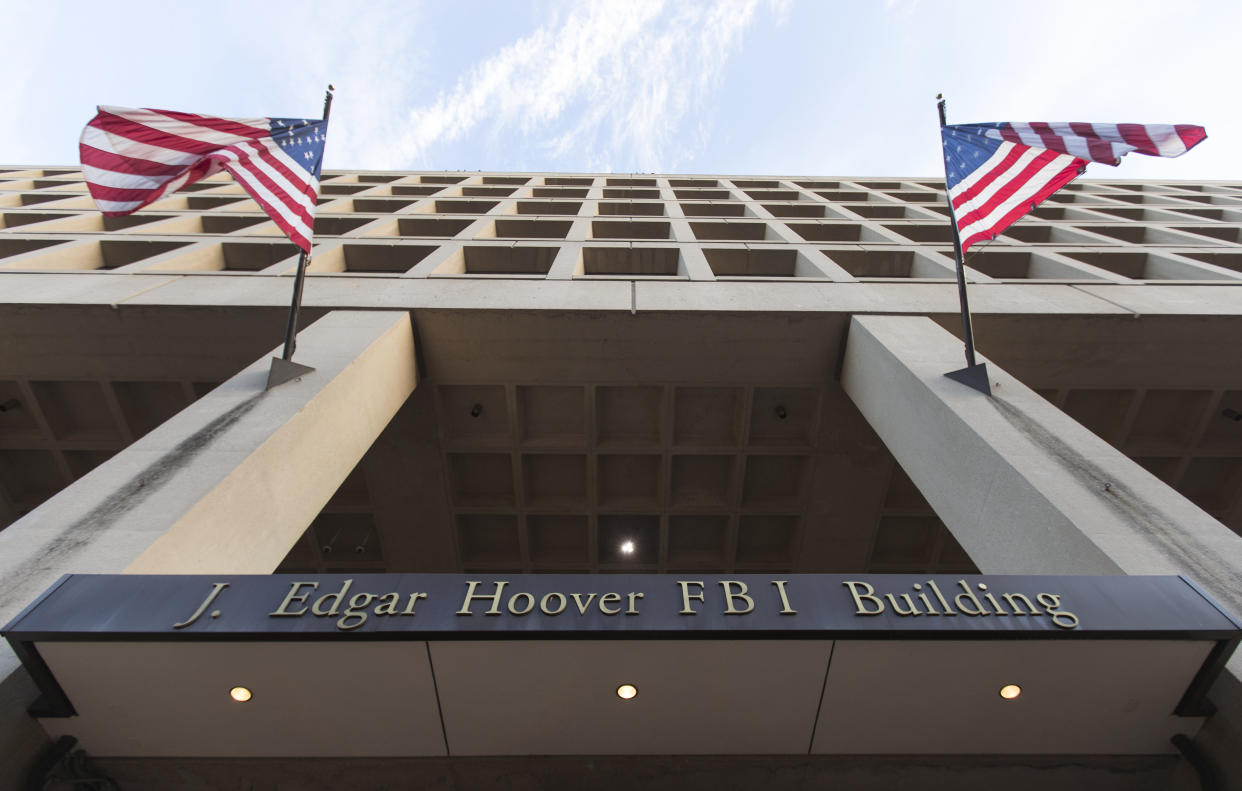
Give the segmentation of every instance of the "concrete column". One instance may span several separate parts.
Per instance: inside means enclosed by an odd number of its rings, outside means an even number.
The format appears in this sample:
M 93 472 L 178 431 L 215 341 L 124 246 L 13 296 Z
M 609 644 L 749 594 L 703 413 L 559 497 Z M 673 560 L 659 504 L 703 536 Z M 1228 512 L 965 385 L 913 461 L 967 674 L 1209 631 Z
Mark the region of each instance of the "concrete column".
M 852 319 L 842 374 L 843 387 L 947 526 L 980 567 L 990 573 L 1069 574 L 1187 574 L 1242 615 L 1242 539 L 1133 461 L 1079 424 L 995 364 L 987 362 L 994 390 L 991 398 L 943 376 L 965 365 L 960 341 L 925 316 L 857 316 Z
M 987 363 L 994 394 L 989 397 L 943 376 L 965 365 L 961 342 L 927 317 L 869 315 L 852 318 L 841 377 L 843 387 L 942 520 L 983 572 L 1026 574 L 1186 574 L 1237 616 L 1242 616 L 1242 538 L 991 362 Z M 1219 708 L 1195 740 L 1235 784 L 1242 781 L 1242 760 L 1236 748 L 1242 733 L 1242 654 L 1236 653 L 1209 696 Z
M 264 388 L 270 359 L 265 356 L 0 533 L 0 624 L 6 623 L 64 573 L 271 573 L 417 386 L 413 332 L 408 313 L 335 311 L 299 333 L 296 360 L 316 370 L 267 392 Z M 36 727 L 24 712 L 29 700 L 9 690 L 28 691 L 25 675 L 6 644 L 0 653 L 0 753 L 14 773 L 24 767 Z M 0 788 L 18 781 L 0 771 Z

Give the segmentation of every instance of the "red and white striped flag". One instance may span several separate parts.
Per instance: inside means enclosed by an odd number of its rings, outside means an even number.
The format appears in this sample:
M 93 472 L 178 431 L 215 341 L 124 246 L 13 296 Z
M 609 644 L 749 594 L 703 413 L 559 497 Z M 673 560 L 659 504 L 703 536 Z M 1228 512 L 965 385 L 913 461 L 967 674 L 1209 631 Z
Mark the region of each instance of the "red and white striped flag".
M 1084 171 L 1089 161 L 1115 165 L 1129 152 L 1168 157 L 1181 155 L 1207 137 L 1203 127 L 1187 125 L 1056 123 L 1014 123 L 1010 122 L 943 126 L 942 133 L 947 185 L 963 254 L 975 242 L 992 239 L 1056 191 Z
M 101 106 L 81 134 L 80 151 L 84 178 L 99 209 L 107 216 L 126 215 L 220 170 L 227 170 L 297 246 L 306 252 L 310 250 L 327 124 L 326 120 L 279 118 L 254 118 L 232 119 L 169 111 Z

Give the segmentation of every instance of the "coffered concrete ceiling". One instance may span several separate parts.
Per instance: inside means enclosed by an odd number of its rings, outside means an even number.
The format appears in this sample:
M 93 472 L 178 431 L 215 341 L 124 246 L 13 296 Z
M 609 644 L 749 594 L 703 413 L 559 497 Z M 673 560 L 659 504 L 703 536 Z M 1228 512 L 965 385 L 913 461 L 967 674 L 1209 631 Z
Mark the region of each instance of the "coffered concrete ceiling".
M 283 570 L 622 570 L 970 571 L 974 568 L 837 385 L 836 372 L 847 315 L 834 313 L 415 310 L 423 377 L 419 388 L 286 559 Z M 0 375 L 0 506 L 7 521 L 25 512 L 275 345 L 284 317 L 277 308 L 185 308 L 30 305 L 3 307 L 6 335 Z M 1242 319 L 1219 316 L 1042 316 L 982 314 L 975 317 L 981 351 L 1235 529 L 1242 529 L 1242 423 L 1232 416 L 1242 412 Z M 633 555 L 619 553 L 627 539 L 636 545 Z M 955 316 L 940 314 L 939 321 L 954 329 Z

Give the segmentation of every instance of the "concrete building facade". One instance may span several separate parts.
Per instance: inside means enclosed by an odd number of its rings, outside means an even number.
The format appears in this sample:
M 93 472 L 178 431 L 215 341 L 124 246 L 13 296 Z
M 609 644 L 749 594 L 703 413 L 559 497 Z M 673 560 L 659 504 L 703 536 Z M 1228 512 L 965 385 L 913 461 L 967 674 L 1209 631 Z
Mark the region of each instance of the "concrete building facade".
M 281 342 L 298 252 L 228 176 L 212 177 L 124 219 L 100 216 L 75 168 L 0 169 L 0 591 L 0 621 L 9 622 L 66 574 L 456 574 L 489 579 L 518 574 L 798 575 L 1183 575 L 1230 613 L 1242 606 L 1242 183 L 1084 181 L 1071 185 L 966 260 L 977 347 L 989 364 L 990 397 L 944 377 L 964 364 L 943 182 L 928 178 L 835 178 L 494 173 L 330 172 L 324 175 L 295 360 L 315 369 L 299 380 L 265 391 L 268 359 Z M 896 777 L 928 787 L 1194 788 L 1203 776 L 1242 786 L 1242 659 L 1231 659 L 1206 693 L 1216 713 L 1183 718 L 1189 747 L 1136 748 L 1129 742 L 996 741 L 944 747 L 920 729 L 839 749 L 756 747 L 648 749 L 590 742 L 565 750 L 455 750 L 443 700 L 444 753 L 404 755 L 321 749 L 313 761 L 276 743 L 248 752 L 146 752 L 76 732 L 98 769 L 129 788 L 277 783 L 377 786 L 403 778 L 433 787 L 579 786 L 800 787 L 813 782 L 882 789 Z M 29 716 L 36 685 L 14 653 L 0 647 L 0 731 L 7 784 L 15 787 L 53 737 L 76 727 Z M 1161 650 L 1134 649 L 1065 666 L 1089 688 L 1130 665 L 1160 667 Z M 981 716 L 931 692 L 931 670 L 914 709 L 970 732 Z M 1067 727 L 1065 712 L 1028 715 L 1046 733 Z M 321 668 L 327 675 L 359 673 L 348 653 Z M 735 641 L 718 649 L 737 657 L 761 645 Z M 880 691 L 863 708 L 874 713 L 895 702 Z M 755 655 L 738 672 L 754 675 L 771 657 Z M 826 668 L 808 660 L 823 698 Z

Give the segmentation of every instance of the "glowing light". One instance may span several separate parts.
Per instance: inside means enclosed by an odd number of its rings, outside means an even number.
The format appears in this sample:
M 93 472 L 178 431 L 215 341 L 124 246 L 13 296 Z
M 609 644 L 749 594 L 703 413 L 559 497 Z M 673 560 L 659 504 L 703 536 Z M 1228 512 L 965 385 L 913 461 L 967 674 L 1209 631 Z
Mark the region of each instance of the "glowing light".
M 1012 700 L 1018 698 L 1022 691 L 1020 686 L 1013 684 L 1009 684 L 1002 687 L 999 692 L 1001 697 L 1007 700 Z
M 629 555 L 633 554 L 635 550 L 635 543 L 631 540 L 625 540 L 620 546 L 620 550 L 622 554 Z
M 618 697 L 624 700 L 629 700 L 635 698 L 638 692 L 636 686 L 629 684 L 623 684 L 617 687 L 616 693 Z
M 232 699 L 237 702 L 242 703 L 250 701 L 252 697 L 252 693 L 251 690 L 243 686 L 236 686 L 230 689 L 229 694 Z

